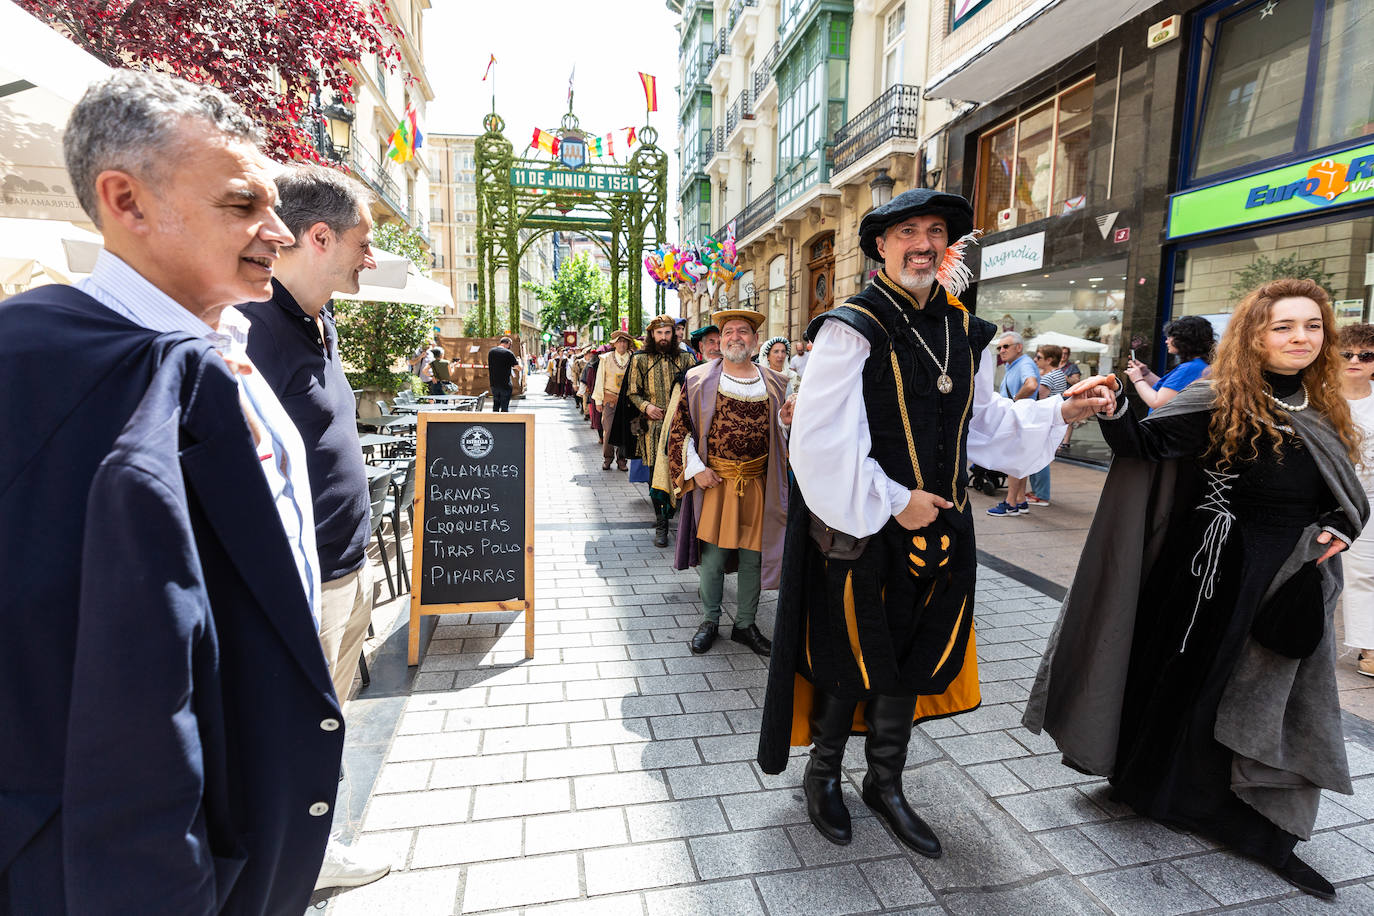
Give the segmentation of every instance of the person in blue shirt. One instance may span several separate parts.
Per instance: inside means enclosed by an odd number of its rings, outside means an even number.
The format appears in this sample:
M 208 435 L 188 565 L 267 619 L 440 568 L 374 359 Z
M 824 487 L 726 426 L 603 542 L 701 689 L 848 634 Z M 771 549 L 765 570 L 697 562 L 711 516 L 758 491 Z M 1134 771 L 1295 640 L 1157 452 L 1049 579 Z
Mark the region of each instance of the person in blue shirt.
M 1008 365 L 999 390 L 1002 395 L 1013 400 L 1037 399 L 1040 383 L 1040 373 L 1035 361 L 1030 355 L 1024 353 L 1024 340 L 1018 332 L 1008 331 L 999 338 L 996 347 L 998 357 Z M 1011 517 L 1029 513 L 1030 509 L 1026 496 L 1028 478 L 1020 478 L 1007 475 L 1008 494 L 1005 500 L 987 510 L 988 515 L 995 517 Z
M 1161 378 L 1138 360 L 1130 360 L 1126 372 L 1132 383 L 1134 392 L 1147 406 L 1151 412 L 1169 402 L 1183 389 L 1206 373 L 1215 342 L 1215 334 L 1212 324 L 1206 319 L 1199 316 L 1183 316 L 1171 322 L 1165 329 L 1167 352 L 1178 356 L 1181 362 Z

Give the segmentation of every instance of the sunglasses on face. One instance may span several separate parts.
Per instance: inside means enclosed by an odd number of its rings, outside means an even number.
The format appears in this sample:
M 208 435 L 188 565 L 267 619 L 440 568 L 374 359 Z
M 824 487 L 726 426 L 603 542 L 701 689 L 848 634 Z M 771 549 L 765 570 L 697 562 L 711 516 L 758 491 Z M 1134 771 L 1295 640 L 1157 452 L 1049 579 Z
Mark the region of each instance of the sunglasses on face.
M 1012 348 L 1015 344 L 999 344 L 996 349 L 1000 351 L 1001 350 Z
M 1341 358 L 1347 361 L 1353 358 L 1357 357 L 1360 363 L 1374 363 L 1374 351 L 1365 350 L 1358 353 L 1347 351 L 1340 351 Z

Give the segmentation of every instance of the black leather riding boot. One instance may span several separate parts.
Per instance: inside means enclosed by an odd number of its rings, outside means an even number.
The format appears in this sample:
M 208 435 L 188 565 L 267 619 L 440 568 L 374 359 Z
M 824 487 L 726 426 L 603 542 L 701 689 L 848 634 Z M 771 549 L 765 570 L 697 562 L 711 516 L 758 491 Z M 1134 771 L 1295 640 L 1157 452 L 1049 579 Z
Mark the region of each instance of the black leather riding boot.
M 808 814 L 812 823 L 825 838 L 838 845 L 848 845 L 852 839 L 851 818 L 843 800 L 841 789 L 843 779 L 842 760 L 846 743 L 851 731 L 856 703 L 830 696 L 817 689 L 814 693 L 814 701 L 810 716 L 813 745 L 803 778 Z
M 863 782 L 862 797 L 865 803 L 886 822 L 898 840 L 915 851 L 930 858 L 940 858 L 942 851 L 940 841 L 926 823 L 912 811 L 904 795 L 902 777 L 911 733 L 916 697 L 875 696 L 867 700 L 864 718 L 868 731 L 865 747 L 868 770 Z

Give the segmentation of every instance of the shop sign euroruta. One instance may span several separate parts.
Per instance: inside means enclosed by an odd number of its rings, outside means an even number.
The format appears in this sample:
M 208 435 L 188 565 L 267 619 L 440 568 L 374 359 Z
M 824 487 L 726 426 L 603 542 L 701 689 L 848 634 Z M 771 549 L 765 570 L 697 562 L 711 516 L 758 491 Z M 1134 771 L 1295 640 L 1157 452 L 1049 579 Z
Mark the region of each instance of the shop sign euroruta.
M 545 189 L 616 193 L 633 193 L 639 190 L 639 178 L 634 175 L 608 173 L 591 170 L 573 170 L 550 168 L 537 169 L 527 168 L 511 168 L 510 173 L 510 184 L 515 187 L 521 187 Z
M 1297 215 L 1307 215 L 1318 211 L 1374 200 L 1374 143 L 1323 159 L 1308 161 L 1174 195 L 1170 199 L 1168 238 L 1175 238 Z
M 980 280 L 984 280 L 1041 268 L 1044 261 L 1045 232 L 1044 231 L 987 246 L 981 249 L 981 261 Z

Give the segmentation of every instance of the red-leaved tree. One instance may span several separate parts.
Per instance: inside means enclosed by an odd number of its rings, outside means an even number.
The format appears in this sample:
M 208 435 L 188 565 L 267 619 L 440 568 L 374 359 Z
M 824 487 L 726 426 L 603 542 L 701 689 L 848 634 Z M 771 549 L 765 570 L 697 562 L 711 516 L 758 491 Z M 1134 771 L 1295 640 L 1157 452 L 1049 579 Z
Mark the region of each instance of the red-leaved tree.
M 373 0 L 103 0 L 15 0 L 22 7 L 45 22 L 52 23 L 83 48 L 110 66 L 167 71 L 189 80 L 213 84 L 227 93 L 268 131 L 268 153 L 278 159 L 319 159 L 305 126 L 322 123 L 313 102 L 318 98 L 353 103 L 352 80 L 344 65 L 357 65 L 365 54 L 378 54 L 393 71 L 401 58 L 395 42 L 404 34 L 385 18 L 384 3 Z

